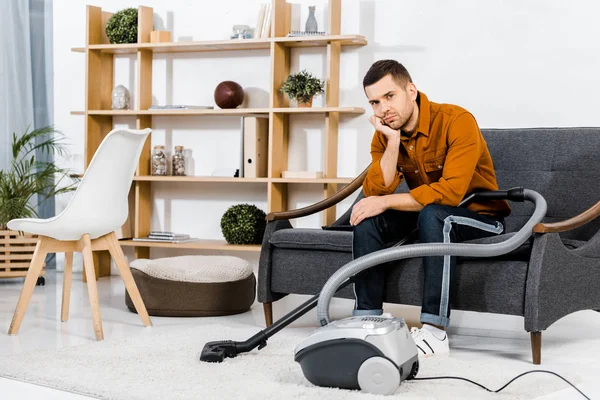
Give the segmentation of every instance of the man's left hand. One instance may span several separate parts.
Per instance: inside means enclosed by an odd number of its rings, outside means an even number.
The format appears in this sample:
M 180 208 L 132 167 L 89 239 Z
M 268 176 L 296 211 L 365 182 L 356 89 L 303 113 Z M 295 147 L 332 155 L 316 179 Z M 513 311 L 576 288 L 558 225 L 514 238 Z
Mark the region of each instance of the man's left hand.
M 372 196 L 362 199 L 353 206 L 352 213 L 350 219 L 350 225 L 356 226 L 365 219 L 371 217 L 376 216 L 382 213 L 386 210 L 385 201 L 382 196 Z

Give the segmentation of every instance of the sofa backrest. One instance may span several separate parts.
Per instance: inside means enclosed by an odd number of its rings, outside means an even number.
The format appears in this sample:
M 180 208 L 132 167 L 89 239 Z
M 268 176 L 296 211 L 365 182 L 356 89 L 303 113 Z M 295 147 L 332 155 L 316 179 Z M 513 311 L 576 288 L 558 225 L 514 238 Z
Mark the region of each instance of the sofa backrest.
M 581 213 L 600 200 L 600 128 L 528 128 L 524 129 L 481 129 L 493 160 L 499 188 L 503 191 L 517 186 L 537 191 L 546 199 L 548 206 L 545 222 L 553 222 L 567 219 Z M 506 219 L 507 231 L 511 232 L 520 229 L 531 215 L 534 206 L 530 203 L 517 203 L 511 202 L 512 214 Z M 567 238 L 582 240 L 587 240 L 600 229 L 600 217 L 583 227 L 563 235 Z M 334 224 L 348 224 L 351 209 L 349 210 Z M 395 192 L 407 192 L 408 188 L 404 182 Z M 363 196 L 361 192 L 357 200 Z
M 499 188 L 503 190 L 519 186 L 537 191 L 546 199 L 548 206 L 545 222 L 553 222 L 563 220 L 578 215 L 600 200 L 600 128 L 529 128 L 527 129 L 482 129 L 482 133 L 487 143 L 494 165 Z M 508 232 L 521 228 L 531 214 L 533 207 L 530 203 L 511 203 L 512 212 L 506 221 Z M 577 230 L 563 235 L 572 239 L 587 240 L 600 228 L 600 218 Z

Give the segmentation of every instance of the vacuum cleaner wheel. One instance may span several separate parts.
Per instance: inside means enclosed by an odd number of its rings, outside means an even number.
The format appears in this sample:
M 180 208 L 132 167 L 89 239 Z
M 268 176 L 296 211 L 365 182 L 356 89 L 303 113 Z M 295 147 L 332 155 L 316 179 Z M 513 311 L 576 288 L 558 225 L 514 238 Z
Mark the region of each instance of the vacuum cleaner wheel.
M 389 395 L 394 393 L 401 383 L 400 372 L 395 364 L 386 358 L 374 356 L 363 362 L 359 369 L 357 378 L 361 390 L 374 394 Z
M 410 372 L 406 379 L 407 380 L 411 380 L 417 376 L 419 369 L 419 361 L 415 361 L 413 364 Z

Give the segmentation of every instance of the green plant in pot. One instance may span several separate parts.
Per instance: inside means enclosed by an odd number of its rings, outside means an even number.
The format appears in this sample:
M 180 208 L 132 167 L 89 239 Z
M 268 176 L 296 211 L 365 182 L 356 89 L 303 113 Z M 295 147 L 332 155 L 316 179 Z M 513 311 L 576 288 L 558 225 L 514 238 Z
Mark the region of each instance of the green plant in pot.
M 299 107 L 311 107 L 312 103 L 313 97 L 324 92 L 324 82 L 305 70 L 298 72 L 300 73 L 289 75 L 288 77 L 283 83 L 280 90 L 283 93 L 290 99 L 295 99 L 297 102 Z
M 41 195 L 42 199 L 39 203 L 59 194 L 75 190 L 76 182 L 64 185 L 63 181 L 68 175 L 68 171 L 58 166 L 53 162 L 40 161 L 36 159 L 36 150 L 49 154 L 57 154 L 62 155 L 66 154 L 66 150 L 61 141 L 62 135 L 50 126 L 29 131 L 29 127 L 22 136 L 13 135 L 11 150 L 13 159 L 10 166 L 7 170 L 0 170 L 0 230 L 7 230 L 6 224 L 12 219 L 37 217 L 38 215 L 31 201 L 36 195 Z
M 246 204 L 239 204 L 231 207 L 223 214 L 221 221 L 221 230 L 227 242 L 231 244 L 261 244 L 266 225 L 266 214 L 254 205 Z
M 106 34 L 111 44 L 118 44 L 137 43 L 138 39 L 138 9 L 134 8 L 127 8 L 114 13 L 108 20 L 105 29 Z

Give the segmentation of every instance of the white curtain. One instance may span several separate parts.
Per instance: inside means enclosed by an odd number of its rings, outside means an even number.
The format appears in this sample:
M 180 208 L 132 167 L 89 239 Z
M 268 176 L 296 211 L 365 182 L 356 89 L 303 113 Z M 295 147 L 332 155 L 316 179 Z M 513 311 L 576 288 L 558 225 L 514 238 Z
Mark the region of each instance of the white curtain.
M 28 129 L 35 129 L 53 124 L 53 79 L 52 0 L 0 0 L 0 170 L 8 168 L 12 160 L 11 145 L 13 132 L 18 135 L 23 134 Z M 36 206 L 40 217 L 47 218 L 55 215 L 55 203 L 53 197 Z M 36 160 L 52 162 L 52 156 L 37 150 Z M 48 269 L 54 267 L 54 255 L 50 255 L 46 261 Z
M 10 145 L 13 131 L 18 134 L 23 133 L 27 126 L 33 125 L 34 120 L 31 58 L 30 35 L 30 11 L 29 0 L 1 0 L 0 5 L 0 153 L 0 170 L 8 167 L 12 159 Z

